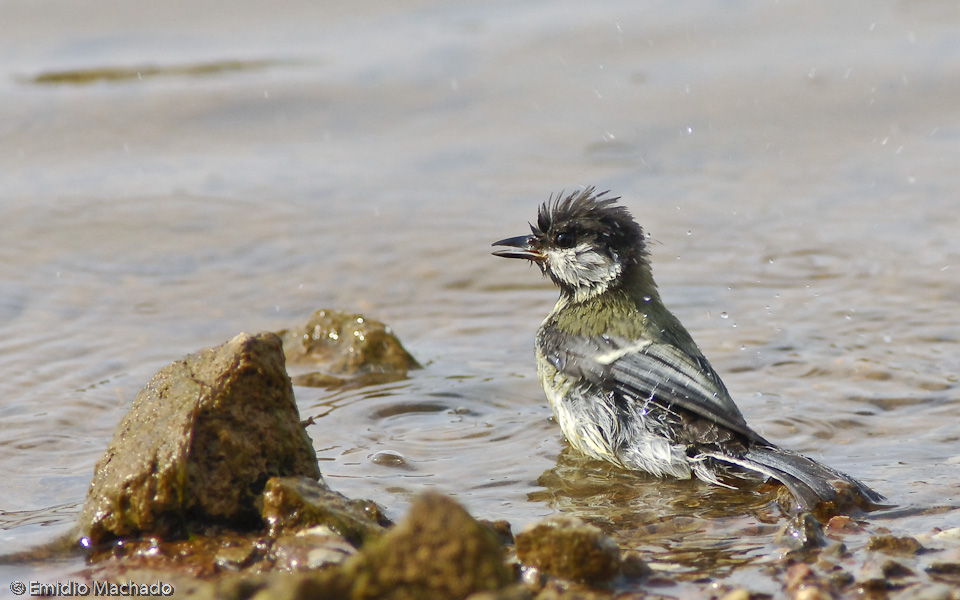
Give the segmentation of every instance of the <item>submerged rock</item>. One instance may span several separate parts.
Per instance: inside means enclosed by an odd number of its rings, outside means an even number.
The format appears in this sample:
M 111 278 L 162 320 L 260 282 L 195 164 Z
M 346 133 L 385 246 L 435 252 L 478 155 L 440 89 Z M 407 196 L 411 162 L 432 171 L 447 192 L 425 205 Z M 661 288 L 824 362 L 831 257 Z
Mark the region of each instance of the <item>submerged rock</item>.
M 407 352 L 388 326 L 381 322 L 357 314 L 325 309 L 314 313 L 305 327 L 279 331 L 289 365 L 296 367 L 299 372 L 294 378 L 296 384 L 310 386 L 323 386 L 336 385 L 355 380 L 375 382 L 403 378 L 409 370 L 421 368 L 418 362 Z
M 619 573 L 621 559 L 619 547 L 598 528 L 584 523 L 575 517 L 560 515 L 541 522 L 516 535 L 515 542 L 517 557 L 523 565 L 536 568 L 550 575 L 566 579 L 588 583 L 594 585 L 606 583 Z
M 299 475 L 314 479 L 320 476 L 315 450 L 300 421 L 290 379 L 285 370 L 281 339 L 273 333 L 255 335 L 241 334 L 219 347 L 201 350 L 160 370 L 147 386 L 143 388 L 119 426 L 105 455 L 100 459 L 79 520 L 79 533 L 93 544 L 113 538 L 146 534 L 164 537 L 181 535 L 190 524 L 217 522 L 243 526 L 261 524 L 254 501 L 271 476 Z
M 332 490 L 323 482 L 304 477 L 275 477 L 268 481 L 260 499 L 262 519 L 269 527 L 271 537 L 292 530 L 301 530 L 323 525 L 345 538 L 356 547 L 381 535 L 390 522 L 376 503 L 366 500 L 352 500 Z
M 810 512 L 801 512 L 789 520 L 777 533 L 774 538 L 777 543 L 795 551 L 804 551 L 825 546 L 826 540 L 823 530 L 823 525 Z
M 880 552 L 889 555 L 897 555 L 906 556 L 915 555 L 922 551 L 923 547 L 917 539 L 910 536 L 877 535 L 871 537 L 866 546 L 866 550 L 876 552 Z

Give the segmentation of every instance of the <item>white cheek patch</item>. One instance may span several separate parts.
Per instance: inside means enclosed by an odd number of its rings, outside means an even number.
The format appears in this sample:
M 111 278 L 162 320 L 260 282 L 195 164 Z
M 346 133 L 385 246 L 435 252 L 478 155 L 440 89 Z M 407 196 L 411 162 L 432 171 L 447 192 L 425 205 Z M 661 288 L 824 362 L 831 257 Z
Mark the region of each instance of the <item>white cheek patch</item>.
M 545 252 L 547 266 L 556 278 L 577 290 L 577 296 L 588 297 L 596 293 L 602 292 L 612 280 L 616 279 L 621 274 L 621 266 L 619 262 L 598 252 L 591 246 L 587 244 L 580 244 L 572 248 L 564 249 L 552 249 Z

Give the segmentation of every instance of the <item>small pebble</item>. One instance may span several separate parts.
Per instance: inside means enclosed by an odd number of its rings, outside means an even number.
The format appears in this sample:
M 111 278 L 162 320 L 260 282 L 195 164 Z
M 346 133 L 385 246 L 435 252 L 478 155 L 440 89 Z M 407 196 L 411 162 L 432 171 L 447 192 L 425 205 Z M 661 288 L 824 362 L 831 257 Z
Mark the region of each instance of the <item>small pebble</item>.
M 960 527 L 954 527 L 948 529 L 942 530 L 932 535 L 932 538 L 940 542 L 945 542 L 956 543 L 960 542 Z
M 924 548 L 917 539 L 908 536 L 878 535 L 870 538 L 866 547 L 868 551 L 880 552 L 890 555 L 916 555 Z

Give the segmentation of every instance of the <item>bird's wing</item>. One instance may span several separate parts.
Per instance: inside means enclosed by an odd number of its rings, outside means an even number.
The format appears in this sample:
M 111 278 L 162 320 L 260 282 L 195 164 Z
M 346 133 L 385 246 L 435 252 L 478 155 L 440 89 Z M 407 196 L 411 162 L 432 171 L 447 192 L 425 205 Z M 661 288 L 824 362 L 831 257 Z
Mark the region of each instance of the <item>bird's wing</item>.
M 548 361 L 567 377 L 580 378 L 639 402 L 656 402 L 668 410 L 674 407 L 681 407 L 701 417 L 754 439 L 761 439 L 748 426 L 719 377 L 704 357 L 700 353 L 693 354 L 667 342 L 642 338 L 634 340 L 611 336 L 594 337 L 571 335 L 544 336 L 540 341 L 541 350 Z

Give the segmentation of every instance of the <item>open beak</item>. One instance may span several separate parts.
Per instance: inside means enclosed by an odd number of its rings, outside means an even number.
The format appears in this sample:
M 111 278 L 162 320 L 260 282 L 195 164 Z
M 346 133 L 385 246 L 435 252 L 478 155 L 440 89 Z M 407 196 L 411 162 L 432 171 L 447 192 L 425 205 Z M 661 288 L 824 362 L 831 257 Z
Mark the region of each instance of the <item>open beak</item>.
M 492 246 L 505 246 L 509 248 L 494 251 L 492 255 L 508 258 L 512 258 L 525 259 L 533 261 L 541 261 L 545 258 L 543 254 L 537 247 L 535 237 L 529 235 L 504 239 L 493 243 Z

